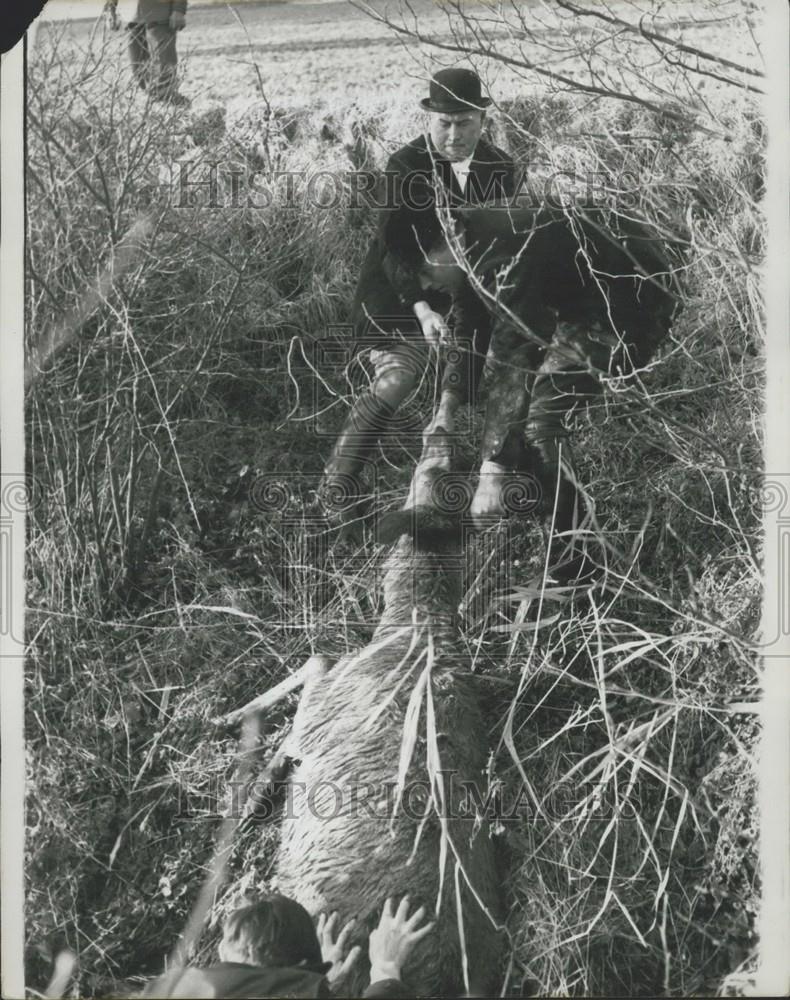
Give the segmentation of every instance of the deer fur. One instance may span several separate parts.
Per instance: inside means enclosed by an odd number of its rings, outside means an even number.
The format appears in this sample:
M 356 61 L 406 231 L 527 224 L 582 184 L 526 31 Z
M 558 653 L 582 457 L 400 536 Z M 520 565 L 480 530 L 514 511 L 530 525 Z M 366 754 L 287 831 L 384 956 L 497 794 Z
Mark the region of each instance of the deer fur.
M 450 470 L 451 450 L 447 430 L 438 427 L 426 435 L 407 504 L 385 528 L 396 537 L 383 569 L 384 611 L 368 646 L 330 666 L 317 660 L 308 676 L 291 731 L 274 764 L 275 771 L 291 767 L 276 867 L 277 889 L 301 902 L 311 914 L 339 910 L 341 922 L 356 917 L 353 943 L 361 944 L 365 953 L 342 988 L 344 995 L 361 996 L 369 980 L 366 938 L 376 925 L 386 897 L 406 894 L 436 918 L 436 928 L 418 945 L 403 974 L 407 987 L 422 996 L 453 996 L 470 989 L 487 996 L 496 986 L 499 962 L 501 902 L 491 833 L 485 817 L 477 815 L 469 783 L 474 783 L 480 803 L 486 796 L 487 728 L 479 707 L 477 683 L 459 640 L 455 617 L 461 596 L 460 533 L 452 515 L 442 511 L 436 497 L 437 479 Z M 402 800 L 395 806 L 399 769 L 412 751 Z

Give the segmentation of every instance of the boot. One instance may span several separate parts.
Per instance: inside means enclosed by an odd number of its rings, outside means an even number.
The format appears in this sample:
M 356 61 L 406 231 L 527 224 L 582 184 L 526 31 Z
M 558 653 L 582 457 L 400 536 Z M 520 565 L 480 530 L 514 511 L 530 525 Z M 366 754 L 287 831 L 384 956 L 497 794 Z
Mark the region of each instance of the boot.
M 478 482 L 470 508 L 470 513 L 477 530 L 484 530 L 509 515 L 523 516 L 534 513 L 539 506 L 544 491 L 542 484 L 534 472 L 535 463 L 531 451 L 524 441 L 523 431 L 512 427 L 507 433 L 501 446 L 495 455 L 488 457 L 483 453 Z
M 496 328 L 494 334 L 491 355 L 491 375 L 481 445 L 481 462 L 480 475 L 470 510 L 475 525 L 480 531 L 508 513 L 527 513 L 530 490 L 526 480 L 508 490 L 508 482 L 513 482 L 512 472 L 525 471 L 523 460 L 523 427 L 529 409 L 531 378 L 531 370 L 535 364 L 535 349 L 507 329 Z M 507 498 L 517 502 L 515 507 Z
M 365 505 L 362 478 L 362 472 L 376 445 L 381 434 L 394 414 L 396 408 L 371 392 L 366 392 L 357 399 L 336 441 L 331 455 L 325 466 L 319 492 L 328 520 L 335 525 L 343 525 L 363 514 Z

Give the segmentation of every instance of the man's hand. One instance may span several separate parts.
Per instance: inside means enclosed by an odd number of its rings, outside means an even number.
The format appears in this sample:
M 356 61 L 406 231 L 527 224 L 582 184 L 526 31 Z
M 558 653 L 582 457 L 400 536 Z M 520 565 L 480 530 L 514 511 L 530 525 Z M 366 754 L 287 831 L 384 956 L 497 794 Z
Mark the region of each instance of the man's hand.
M 408 896 L 404 896 L 399 905 L 397 911 L 394 910 L 394 901 L 391 897 L 386 900 L 378 927 L 369 936 L 369 954 L 371 965 L 371 983 L 389 979 L 400 979 L 403 965 L 417 943 L 435 927 L 434 921 L 419 927 L 425 915 L 424 907 L 419 907 L 411 917 L 408 916 L 409 906 Z
M 353 928 L 354 918 L 347 922 L 335 940 L 334 933 L 338 918 L 338 914 L 335 910 L 329 917 L 324 913 L 320 913 L 317 924 L 317 933 L 324 961 L 332 962 L 332 966 L 325 975 L 330 986 L 345 977 L 358 958 L 362 949 L 358 946 L 353 947 L 344 960 L 343 955 L 349 937 Z
M 174 31 L 180 31 L 186 26 L 186 19 L 184 13 L 179 11 L 175 11 L 170 15 L 169 22 L 170 29 Z
M 427 302 L 421 301 L 414 305 L 414 311 L 420 323 L 424 337 L 431 347 L 438 349 L 439 345 L 449 337 L 449 328 L 444 318 L 438 313 L 431 309 Z

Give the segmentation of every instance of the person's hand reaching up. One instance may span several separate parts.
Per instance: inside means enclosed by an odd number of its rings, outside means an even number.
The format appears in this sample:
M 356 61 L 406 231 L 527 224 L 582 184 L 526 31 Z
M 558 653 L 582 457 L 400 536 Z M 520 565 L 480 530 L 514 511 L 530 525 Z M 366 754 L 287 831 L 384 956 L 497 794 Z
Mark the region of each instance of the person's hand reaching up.
M 369 936 L 369 954 L 371 965 L 371 983 L 389 979 L 401 979 L 401 971 L 408 957 L 418 942 L 434 929 L 435 921 L 420 926 L 425 916 L 425 909 L 422 905 L 409 917 L 409 898 L 405 895 L 395 911 L 393 898 L 386 899 L 378 927 Z

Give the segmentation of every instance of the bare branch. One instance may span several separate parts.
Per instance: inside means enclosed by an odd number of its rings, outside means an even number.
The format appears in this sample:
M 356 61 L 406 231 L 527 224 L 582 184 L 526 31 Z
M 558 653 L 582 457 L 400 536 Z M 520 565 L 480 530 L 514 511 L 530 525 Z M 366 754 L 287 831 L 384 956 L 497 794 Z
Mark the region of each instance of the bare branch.
M 477 48 L 457 43 L 444 42 L 425 34 L 418 29 L 412 29 L 397 24 L 386 15 L 379 12 L 362 0 L 350 0 L 351 4 L 397 33 L 442 50 L 489 59 L 507 66 L 530 71 L 557 84 L 561 84 L 571 90 L 607 98 L 612 98 L 641 106 L 655 113 L 679 122 L 685 122 L 685 116 L 671 108 L 663 107 L 639 95 L 592 84 L 587 84 L 566 75 L 549 70 L 524 57 L 518 59 L 484 46 L 482 42 Z M 698 123 L 697 127 L 704 132 L 727 139 L 726 134 Z M 692 107 L 689 112 L 696 113 Z
M 559 6 L 579 16 L 599 18 L 607 23 L 617 26 L 627 32 L 639 35 L 649 40 L 671 46 L 677 50 L 743 73 L 764 79 L 765 74 L 761 71 L 721 57 L 655 32 L 647 30 L 641 22 L 636 26 L 618 17 L 604 13 L 601 9 L 594 9 L 581 7 L 569 0 L 555 0 Z M 739 85 L 734 81 L 726 80 L 735 85 Z

